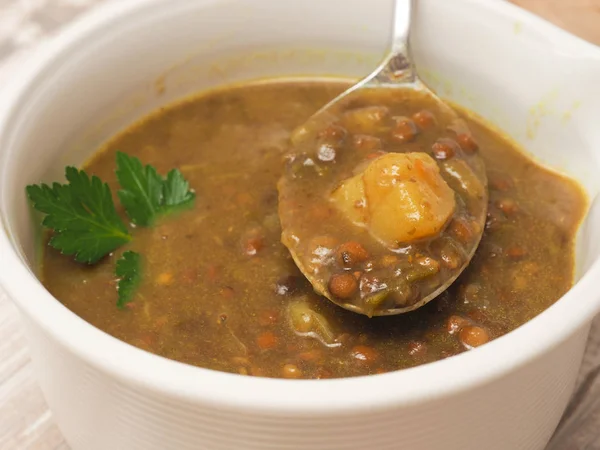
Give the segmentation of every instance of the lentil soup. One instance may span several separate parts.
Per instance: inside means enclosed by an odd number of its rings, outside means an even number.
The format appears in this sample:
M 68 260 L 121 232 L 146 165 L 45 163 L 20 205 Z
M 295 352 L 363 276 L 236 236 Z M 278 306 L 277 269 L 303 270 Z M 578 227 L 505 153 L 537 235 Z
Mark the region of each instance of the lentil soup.
M 484 235 L 473 260 L 451 288 L 422 308 L 400 316 L 368 318 L 342 309 L 316 294 L 295 265 L 286 247 L 281 243 L 277 183 L 284 169 L 291 131 L 349 85 L 345 82 L 322 80 L 271 80 L 212 91 L 163 109 L 125 130 L 97 152 L 84 168 L 116 189 L 115 152 L 123 151 L 155 166 L 161 174 L 178 167 L 196 192 L 194 207 L 160 219 L 153 227 L 128 227 L 135 239 L 93 266 L 83 265 L 47 246 L 43 257 L 42 280 L 51 293 L 76 314 L 98 328 L 130 344 L 165 357 L 202 367 L 248 375 L 291 378 L 322 378 L 356 376 L 397 370 L 445 358 L 472 349 L 515 329 L 550 306 L 569 289 L 573 281 L 575 232 L 586 208 L 586 199 L 577 184 L 536 164 L 505 138 L 466 112 L 460 112 L 467 121 L 486 164 L 489 183 L 489 201 Z M 127 249 L 143 253 L 143 278 L 133 299 L 125 309 L 118 309 L 114 263 Z

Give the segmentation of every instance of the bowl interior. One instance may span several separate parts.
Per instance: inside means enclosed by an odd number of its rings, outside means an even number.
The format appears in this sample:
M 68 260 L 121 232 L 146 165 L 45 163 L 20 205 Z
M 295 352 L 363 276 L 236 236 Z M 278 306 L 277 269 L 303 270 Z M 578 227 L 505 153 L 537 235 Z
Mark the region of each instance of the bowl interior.
M 104 140 L 152 110 L 197 91 L 225 84 L 265 77 L 312 75 L 357 77 L 367 74 L 376 64 L 386 48 L 391 1 L 367 2 L 360 0 L 299 1 L 187 0 L 176 2 L 147 1 L 142 7 L 136 2 L 116 2 L 100 16 L 78 24 L 47 47 L 26 80 L 16 89 L 0 130 L 0 207 L 2 224 L 15 249 L 31 270 L 35 272 L 36 232 L 24 193 L 24 186 L 44 180 L 61 180 L 65 164 L 81 164 Z M 578 237 L 577 274 L 580 278 L 600 254 L 600 200 L 596 200 L 600 184 L 600 129 L 596 122 L 600 114 L 598 75 L 600 71 L 600 51 L 508 7 L 491 2 L 423 0 L 417 13 L 412 39 L 416 64 L 424 79 L 444 97 L 464 106 L 496 124 L 541 162 L 578 180 L 589 195 L 592 206 Z M 95 20 L 110 23 L 110 27 L 94 27 Z

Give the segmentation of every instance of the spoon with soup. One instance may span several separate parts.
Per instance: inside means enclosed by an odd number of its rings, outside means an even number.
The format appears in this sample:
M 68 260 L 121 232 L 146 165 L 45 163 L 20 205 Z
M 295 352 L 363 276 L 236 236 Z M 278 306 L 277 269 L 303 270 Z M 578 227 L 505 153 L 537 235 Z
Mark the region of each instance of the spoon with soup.
M 343 308 L 369 316 L 392 315 L 408 312 L 426 304 L 450 286 L 470 262 L 482 237 L 487 210 L 488 196 L 485 168 L 479 149 L 466 124 L 453 110 L 421 82 L 412 63 L 408 37 L 415 0 L 397 0 L 395 4 L 393 38 L 389 54 L 374 72 L 326 105 L 292 134 L 292 151 L 288 154 L 285 170 L 278 184 L 282 241 L 289 250 L 296 264 L 317 292 Z

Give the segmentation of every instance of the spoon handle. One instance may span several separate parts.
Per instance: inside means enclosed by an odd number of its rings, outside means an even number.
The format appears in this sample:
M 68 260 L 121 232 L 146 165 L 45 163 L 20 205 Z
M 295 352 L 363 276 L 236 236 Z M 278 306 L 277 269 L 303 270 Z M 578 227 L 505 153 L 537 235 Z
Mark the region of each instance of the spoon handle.
M 414 9 L 414 0 L 396 0 L 394 3 L 393 26 L 392 30 L 393 34 L 392 49 L 392 53 L 405 53 L 407 49 L 411 23 L 412 14 Z
M 320 109 L 313 117 L 320 117 L 351 93 L 365 87 L 397 87 L 403 85 L 421 86 L 416 73 L 411 57 L 409 38 L 412 17 L 418 0 L 395 0 L 394 5 L 391 44 L 385 58 L 375 70 Z
M 392 39 L 391 50 L 386 58 L 382 63 L 368 78 L 370 83 L 383 84 L 390 84 L 411 83 L 415 81 L 416 76 L 410 53 L 409 36 L 413 11 L 417 0 L 395 0 L 392 29 Z

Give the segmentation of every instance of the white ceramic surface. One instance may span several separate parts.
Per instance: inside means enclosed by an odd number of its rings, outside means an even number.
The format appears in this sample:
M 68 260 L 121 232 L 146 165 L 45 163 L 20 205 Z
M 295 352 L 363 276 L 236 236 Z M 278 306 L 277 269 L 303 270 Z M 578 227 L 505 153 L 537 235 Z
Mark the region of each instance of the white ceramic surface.
M 161 105 L 198 89 L 256 77 L 305 74 L 359 75 L 368 72 L 385 47 L 390 1 L 347 0 L 197 0 L 147 1 L 129 0 L 98 9 L 44 47 L 29 62 L 9 90 L 9 98 L 0 107 L 0 281 L 22 312 L 42 388 L 69 443 L 77 450 L 252 449 L 366 449 L 457 450 L 485 448 L 491 450 L 542 449 L 556 425 L 572 390 L 592 317 L 600 308 L 600 200 L 595 200 L 600 184 L 596 174 L 600 165 L 600 84 L 600 50 L 503 2 L 472 0 L 422 0 L 414 35 L 416 58 L 423 75 L 443 94 L 496 122 L 542 161 L 581 180 L 594 202 L 579 237 L 578 284 L 555 305 L 521 328 L 478 349 L 440 362 L 394 373 L 352 379 L 303 381 L 254 378 L 207 371 L 167 360 L 128 346 L 83 322 L 50 296 L 33 275 L 33 228 L 24 194 L 24 185 L 57 176 L 66 163 L 80 163 L 95 146 L 134 119 Z M 166 92 L 160 96 L 157 85 L 165 84 Z

